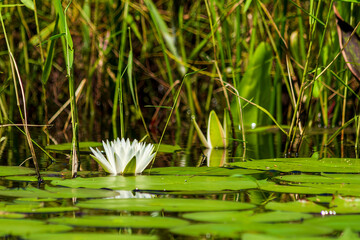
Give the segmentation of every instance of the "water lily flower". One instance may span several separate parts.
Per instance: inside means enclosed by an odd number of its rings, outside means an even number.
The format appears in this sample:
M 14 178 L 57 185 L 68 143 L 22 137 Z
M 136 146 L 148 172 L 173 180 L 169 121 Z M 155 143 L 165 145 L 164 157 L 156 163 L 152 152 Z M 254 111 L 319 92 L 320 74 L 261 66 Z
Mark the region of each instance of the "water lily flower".
M 153 153 L 154 145 L 150 144 L 140 143 L 135 139 L 131 144 L 129 139 L 126 140 L 117 138 L 113 141 L 102 141 L 104 150 L 105 152 L 105 156 L 97 149 L 90 148 L 93 154 L 91 156 L 95 161 L 99 163 L 106 172 L 113 174 L 134 174 L 143 172 L 148 165 L 154 157 L 155 153 Z
M 226 112 L 224 115 L 224 122 L 222 127 L 221 124 L 215 112 L 216 111 L 211 111 L 209 115 L 207 133 L 207 140 L 196 122 L 194 117 L 192 117 L 193 122 L 195 126 L 195 128 L 199 136 L 200 140 L 206 148 L 212 149 L 213 148 L 225 148 L 228 146 L 227 133 L 227 127 Z

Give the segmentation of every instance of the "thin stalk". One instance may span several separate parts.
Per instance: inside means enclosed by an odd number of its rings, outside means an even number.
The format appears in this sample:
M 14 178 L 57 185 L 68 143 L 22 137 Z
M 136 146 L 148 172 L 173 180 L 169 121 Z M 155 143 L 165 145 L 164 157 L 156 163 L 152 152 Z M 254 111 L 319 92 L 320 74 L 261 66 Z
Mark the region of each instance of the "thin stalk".
M 5 27 L 2 15 L 1 8 L 0 11 L 0 19 L 2 26 L 5 39 L 9 56 L 10 64 L 11 65 L 12 77 L 14 82 L 14 86 L 18 85 L 16 84 L 16 78 L 20 87 L 20 92 L 23 105 L 23 113 L 20 106 L 20 102 L 19 95 L 17 92 L 17 87 L 15 87 L 17 97 L 17 101 L 18 107 L 24 127 L 24 129 L 26 137 L 30 150 L 35 168 L 36 173 L 38 178 L 38 182 L 43 182 L 43 181 L 40 174 L 39 167 L 37 160 L 37 159 L 30 134 L 28 127 L 27 115 L 26 102 L 24 90 L 19 71 L 15 60 L 12 54 L 12 52 L 9 44 Z M 1 7 L 2 3 L 0 3 Z
M 39 45 L 41 60 L 41 64 L 45 63 L 44 62 L 44 56 L 42 46 L 42 41 L 40 31 L 38 19 L 37 8 L 36 4 L 36 0 L 33 0 L 34 8 L 34 13 L 36 28 L 39 41 Z
M 121 36 L 121 40 L 119 54 L 119 58 L 117 70 L 118 70 L 116 81 L 115 91 L 114 95 L 112 116 L 113 132 L 114 137 L 115 139 L 118 135 L 117 128 L 117 113 L 118 105 L 119 103 L 120 127 L 120 138 L 124 138 L 125 134 L 124 117 L 124 112 L 123 107 L 124 109 L 123 98 L 123 90 L 121 73 L 122 73 L 124 55 L 125 51 L 127 31 L 126 32 L 127 26 L 127 24 L 126 19 L 128 14 L 129 8 L 129 1 L 125 1 L 124 6 L 124 11 L 121 30 L 122 31 Z

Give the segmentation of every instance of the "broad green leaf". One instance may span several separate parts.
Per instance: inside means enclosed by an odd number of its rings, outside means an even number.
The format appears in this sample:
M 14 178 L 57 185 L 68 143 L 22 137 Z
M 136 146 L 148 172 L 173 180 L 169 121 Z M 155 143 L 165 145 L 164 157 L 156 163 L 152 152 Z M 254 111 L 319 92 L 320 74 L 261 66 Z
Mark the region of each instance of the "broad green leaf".
M 305 223 L 320 226 L 325 226 L 333 229 L 338 231 L 342 231 L 348 228 L 349 228 L 354 231 L 360 231 L 360 223 L 359 225 L 360 219 L 360 215 L 328 215 L 330 216 L 326 216 L 319 218 L 314 218 L 305 220 Z
M 246 234 L 242 234 L 241 239 L 244 240 L 289 240 L 287 239 L 295 240 L 334 240 L 334 238 L 330 237 L 303 237 L 300 235 L 294 236 L 290 238 L 287 236 L 279 237 L 281 236 L 273 236 L 265 234 L 253 233 L 244 233 Z
M 239 175 L 252 174 L 261 173 L 262 171 L 243 169 L 238 168 L 208 167 L 164 167 L 160 168 L 154 168 L 145 170 L 143 173 L 149 173 L 152 175 L 186 175 L 207 176 L 224 176 Z
M 48 222 L 53 223 L 57 223 L 74 226 L 81 227 L 94 227 L 117 228 L 123 227 L 140 228 L 170 228 L 189 224 L 189 222 L 185 220 L 177 219 L 179 218 L 163 217 L 139 216 L 85 216 L 83 217 L 67 217 L 53 218 L 48 220 Z
M 32 169 L 24 167 L 12 166 L 0 166 L 0 176 L 4 176 L 19 175 L 33 174 L 36 172 Z M 1 186 L 0 188 L 1 190 Z
M 348 197 L 335 196 L 331 202 L 330 201 L 329 207 L 338 214 L 339 214 L 360 213 L 360 198 Z
M 160 148 L 159 146 L 158 152 L 167 153 L 172 153 L 178 151 L 180 151 L 182 149 L 179 145 L 175 145 L 163 144 L 161 142 Z M 154 144 L 155 148 L 156 150 L 157 148 L 158 144 Z
M 299 221 L 303 221 L 301 220 L 312 218 L 311 214 L 302 213 L 294 212 L 288 212 L 274 211 L 262 213 L 255 213 L 252 211 L 244 211 L 240 212 L 236 211 L 218 212 L 204 212 L 188 213 L 181 216 L 184 218 L 189 219 L 197 221 L 212 222 L 227 223 L 238 222 L 242 223 L 263 222 L 276 222 Z
M 34 2 L 31 0 L 20 0 L 26 7 L 34 11 Z
M 264 42 L 261 42 L 256 49 L 248 64 L 246 71 L 237 88 L 240 96 L 256 104 L 266 110 L 273 116 L 272 106 L 274 102 L 272 99 L 273 96 L 272 91 L 272 84 L 270 74 L 272 63 L 273 54 L 270 45 Z M 256 126 L 263 125 L 269 125 L 271 122 L 269 117 L 259 108 L 248 103 L 247 106 L 243 109 L 244 123 L 246 125 L 256 124 Z M 237 113 L 238 111 L 236 102 L 234 100 L 231 105 L 232 112 Z M 233 114 L 235 123 L 238 127 L 239 123 L 238 114 Z M 242 101 L 242 107 L 247 103 Z
M 328 211 L 328 209 L 322 206 L 316 204 L 312 202 L 303 200 L 298 200 L 300 201 L 288 202 L 284 203 L 274 202 L 270 202 L 264 207 L 269 210 L 281 211 L 292 212 L 313 213 L 317 213 L 319 214 L 323 211 Z
M 210 148 L 226 148 L 226 138 L 225 133 L 215 111 L 211 111 L 209 115 L 208 125 L 207 132 L 207 139 L 208 143 L 210 146 Z
M 29 202 L 25 203 L 25 202 L 21 204 L 11 204 L 11 203 L 0 206 L 0 211 L 2 212 L 15 213 L 56 213 L 63 212 L 76 211 L 79 209 L 76 207 L 71 207 L 73 206 L 67 207 L 61 207 L 63 206 L 57 207 L 44 207 L 41 203 L 29 204 Z
M 10 219 L 0 219 L 0 236 L 10 235 L 17 236 L 21 236 L 25 237 L 30 234 L 35 233 L 48 233 L 63 232 L 72 230 L 71 226 L 60 225 L 46 224 L 45 222 L 37 220 Z
M 50 145 L 46 146 L 46 149 L 52 151 L 71 151 L 72 147 L 72 144 L 70 143 L 62 143 L 64 144 Z M 93 142 L 89 141 L 90 142 L 79 142 L 79 146 L 80 150 L 87 151 L 89 151 L 89 147 L 102 147 L 102 143 L 97 142 Z
M 246 162 L 241 162 L 231 163 L 228 165 L 235 166 L 245 168 L 263 170 L 273 170 L 283 172 L 292 172 L 296 171 L 305 172 L 317 172 L 340 173 L 360 173 L 360 159 L 344 158 L 324 158 L 319 160 L 310 158 L 278 158 L 276 159 L 267 159 L 250 161 Z
M 100 209 L 112 210 L 121 211 L 154 211 L 177 212 L 184 212 L 207 211 L 218 211 L 239 210 L 250 209 L 256 206 L 251 204 L 246 203 L 226 201 L 214 200 L 190 199 L 161 198 L 133 198 L 131 199 L 96 199 L 84 201 L 81 201 L 76 205 L 81 208 Z
M 127 234 L 123 234 L 100 232 L 102 233 L 92 232 L 71 232 L 69 233 L 50 233 L 30 234 L 30 235 L 26 237 L 26 239 L 31 240 L 65 240 L 63 239 L 70 240 L 156 240 L 159 238 L 156 236 L 149 235 Z
M 75 198 L 104 197 L 114 197 L 118 195 L 118 193 L 109 190 L 93 189 L 76 189 L 56 187 L 51 187 L 46 185 L 44 190 L 32 187 L 23 188 L 15 189 L 8 189 L 0 190 L 0 195 L 3 196 L 15 197 L 38 198 L 72 198 L 77 197 Z
M 288 237 L 299 236 L 318 236 L 331 233 L 333 229 L 321 226 L 317 226 L 308 224 L 293 224 L 295 223 L 287 224 L 262 224 L 258 223 L 246 224 L 236 224 L 194 224 L 170 229 L 171 232 L 178 234 L 195 237 L 200 237 L 205 236 L 208 238 L 240 238 L 242 232 L 263 232 L 275 236 L 284 236 Z
M 167 191 L 183 191 L 184 193 L 195 192 L 209 192 L 234 191 L 255 188 L 257 188 L 257 184 L 254 182 L 245 178 L 240 178 L 236 177 L 232 178 L 226 177 L 198 176 L 170 176 L 164 175 L 156 176 L 150 176 L 140 175 L 138 176 L 113 176 L 89 178 L 82 178 L 59 180 L 55 180 L 51 182 L 54 185 L 58 185 L 75 188 L 83 187 L 88 188 L 105 188 L 123 190 L 132 190 L 139 189 L 137 190 Z
M 301 174 L 299 175 L 284 175 L 276 177 L 276 179 L 283 181 L 295 182 L 310 183 L 347 183 L 360 184 L 360 175 L 354 174 L 331 174 L 313 175 Z

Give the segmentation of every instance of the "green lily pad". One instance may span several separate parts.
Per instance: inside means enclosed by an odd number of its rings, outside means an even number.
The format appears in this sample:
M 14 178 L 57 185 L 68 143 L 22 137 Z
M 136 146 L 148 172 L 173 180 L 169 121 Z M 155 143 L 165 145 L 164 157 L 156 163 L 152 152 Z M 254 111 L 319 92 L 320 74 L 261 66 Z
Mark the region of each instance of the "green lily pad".
M 35 174 L 35 173 L 34 169 L 24 167 L 12 166 L 0 166 L 0 176 L 5 176 L 18 175 Z
M 328 203 L 332 200 L 333 196 L 316 196 L 312 197 L 307 197 L 307 200 L 312 201 L 316 203 Z
M 43 207 L 42 205 L 38 205 L 20 204 L 9 204 L 2 207 L 0 207 L 0 211 L 6 212 L 21 213 L 56 213 L 61 212 L 76 211 L 79 209 L 76 207 Z
M 333 215 L 331 216 L 326 216 L 319 218 L 315 218 L 306 220 L 305 223 L 311 224 L 319 226 L 325 226 L 333 229 L 338 231 L 342 231 L 346 229 L 347 228 L 349 228 L 354 231 L 360 231 L 360 223 L 359 225 L 360 219 L 360 215 Z
M 46 149 L 52 151 L 71 151 L 72 149 L 72 143 L 64 143 L 62 144 L 50 145 L 46 146 L 45 150 Z M 86 151 L 90 151 L 89 148 L 92 147 L 101 147 L 102 145 L 102 143 L 98 142 L 94 142 L 88 141 L 90 142 L 79 142 L 79 146 L 80 150 Z
M 246 203 L 225 201 L 213 200 L 189 199 L 181 199 L 159 198 L 153 198 L 151 199 L 94 199 L 80 202 L 76 205 L 82 208 L 101 209 L 123 211 L 121 210 L 132 211 L 154 211 L 177 212 L 207 211 L 216 211 L 239 210 L 250 209 L 256 206 L 251 204 Z
M 312 213 L 320 213 L 323 211 L 328 211 L 328 209 L 312 202 L 303 200 L 299 200 L 301 201 L 288 202 L 284 203 L 274 202 L 269 202 L 265 207 L 266 209 L 271 210 L 280 211 L 293 212 Z
M 333 174 L 313 175 L 302 174 L 298 175 L 289 175 L 279 176 L 275 178 L 278 179 L 282 181 L 297 182 L 316 183 L 347 183 L 360 184 L 360 175 L 356 174 Z
M 0 196 L 31 198 L 71 198 L 75 197 L 79 198 L 100 197 L 113 197 L 118 195 L 118 193 L 109 190 L 89 189 L 76 189 L 68 188 L 54 187 L 46 186 L 44 190 L 32 187 L 28 187 L 23 189 L 8 189 L 0 190 Z
M 304 194 L 325 194 L 329 192 L 329 190 L 324 189 L 320 187 L 317 185 L 312 186 L 296 185 L 280 185 L 273 182 L 266 181 L 259 181 L 260 189 L 271 192 L 291 193 Z
M 0 212 L 0 218 L 4 218 L 17 219 L 21 219 L 25 218 L 25 214 L 17 213 L 2 212 L 4 211 Z
M 317 172 L 340 173 L 360 173 L 360 159 L 342 158 L 325 158 L 321 159 L 303 158 L 279 158 L 277 159 L 271 159 L 257 160 L 245 162 L 241 162 L 231 163 L 228 165 L 244 168 L 262 170 L 273 170 L 283 172 L 292 172 L 296 171 L 305 172 Z
M 268 212 L 256 214 L 251 211 L 237 212 L 239 211 L 229 211 L 225 212 L 204 212 L 188 213 L 181 216 L 184 218 L 198 221 L 211 222 L 218 222 L 223 223 L 240 222 L 244 223 L 259 222 L 277 222 L 296 221 L 300 221 L 305 219 L 312 218 L 311 214 L 302 213 L 294 212 L 284 212 L 278 211 L 272 212 Z
M 239 175 L 252 174 L 261 173 L 262 171 L 247 169 L 232 168 L 212 167 L 164 167 L 160 168 L 154 168 L 145 170 L 144 173 L 149 173 L 152 175 L 186 175 L 207 176 L 224 176 Z
M 155 240 L 159 238 L 156 236 L 146 235 L 124 234 L 103 233 L 89 232 L 83 232 L 79 233 L 75 232 L 70 232 L 72 233 L 47 233 L 33 234 L 29 235 L 26 239 L 31 240 L 65 240 L 63 239 L 70 240 L 100 240 L 98 239 L 105 240 Z
M 94 227 L 117 228 L 123 227 L 142 228 L 170 228 L 189 224 L 189 222 L 184 220 L 168 217 L 162 217 L 140 216 L 83 216 L 85 217 L 72 218 L 63 218 L 65 217 L 58 218 L 54 218 L 47 220 L 51 223 L 58 223 L 63 224 L 80 227 Z
M 338 214 L 341 213 L 341 214 L 352 213 L 360 213 L 360 198 L 335 196 L 331 203 L 330 201 L 329 207 Z
M 242 240 L 289 240 L 287 239 L 296 240 L 334 240 L 334 238 L 326 237 L 308 237 L 294 236 L 290 238 L 287 236 L 273 236 L 264 234 L 254 233 L 243 233 L 241 237 Z
M 75 188 L 83 187 L 88 188 L 105 188 L 125 190 L 133 190 L 137 189 L 142 190 L 165 191 L 183 191 L 187 192 L 196 191 L 208 191 L 239 190 L 257 188 L 257 184 L 253 181 L 243 178 L 238 178 L 202 176 L 148 176 L 143 175 L 139 176 L 113 176 L 90 178 L 81 178 L 61 180 L 55 180 L 51 182 L 54 185 L 58 185 Z
M 263 232 L 275 236 L 284 236 L 291 237 L 299 235 L 302 236 L 313 236 L 329 234 L 333 231 L 331 228 L 321 226 L 317 226 L 308 224 L 288 224 L 284 223 L 276 224 L 267 224 L 253 223 L 251 224 L 196 224 L 178 227 L 169 230 L 173 233 L 189 236 L 196 237 L 200 237 L 205 236 L 208 238 L 240 238 L 242 232 Z
M 27 236 L 28 234 L 35 233 L 48 233 L 63 232 L 72 230 L 72 227 L 63 225 L 59 225 L 47 224 L 45 222 L 37 220 L 33 220 L 13 219 L 0 219 L 0 236 L 8 235 L 19 236 Z
M 161 144 L 158 151 L 164 153 L 171 153 L 182 150 L 182 148 L 178 145 Z M 154 144 L 155 148 L 156 150 L 158 145 L 158 144 Z

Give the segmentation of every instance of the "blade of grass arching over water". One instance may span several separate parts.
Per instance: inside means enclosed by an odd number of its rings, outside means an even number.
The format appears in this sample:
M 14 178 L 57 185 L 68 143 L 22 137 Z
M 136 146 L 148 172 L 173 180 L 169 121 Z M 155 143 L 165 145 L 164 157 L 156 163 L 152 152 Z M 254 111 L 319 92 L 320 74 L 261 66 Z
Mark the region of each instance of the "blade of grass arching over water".
M 24 129 L 26 137 L 30 150 L 35 168 L 39 183 L 43 181 L 40 174 L 39 167 L 37 160 L 30 133 L 27 124 L 28 126 L 27 116 L 26 101 L 25 94 L 19 70 L 17 66 L 17 64 L 13 56 L 7 36 L 5 27 L 2 15 L 2 11 L 1 7 L 2 3 L 0 1 L 0 19 L 6 43 L 7 49 L 9 55 L 9 59 L 11 67 L 11 72 L 14 83 L 15 91 L 16 91 L 17 103 L 20 114 L 24 127 Z M 17 87 L 17 83 L 18 85 L 19 84 L 22 103 L 23 103 L 23 110 L 21 110 L 20 103 L 20 97 L 18 93 Z M 16 81 L 17 78 L 18 82 L 18 84 Z
M 197 70 L 196 72 L 192 72 L 185 74 L 182 80 L 178 90 L 175 97 L 174 102 L 172 107 L 168 118 L 167 119 L 165 126 L 158 144 L 155 153 L 151 166 L 152 169 L 152 167 L 155 159 L 158 152 L 163 138 L 167 127 L 170 121 L 170 120 L 178 101 L 182 87 L 188 76 L 192 75 L 197 73 Z
M 62 38 L 63 42 L 64 53 L 66 65 L 67 76 L 69 80 L 69 84 L 70 102 L 71 108 L 72 130 L 73 135 L 72 144 L 72 155 L 71 159 L 72 163 L 72 177 L 76 177 L 78 168 L 79 167 L 78 162 L 79 156 L 80 158 L 79 151 L 78 126 L 78 117 L 76 101 L 75 90 L 75 82 L 73 74 L 73 64 L 74 54 L 73 43 L 71 35 L 67 24 L 66 15 L 67 10 L 71 4 L 72 0 L 69 3 L 66 7 L 64 11 L 62 7 L 61 0 L 54 0 L 54 6 L 57 13 L 59 17 L 59 28 L 61 33 L 65 32 L 65 34 Z

